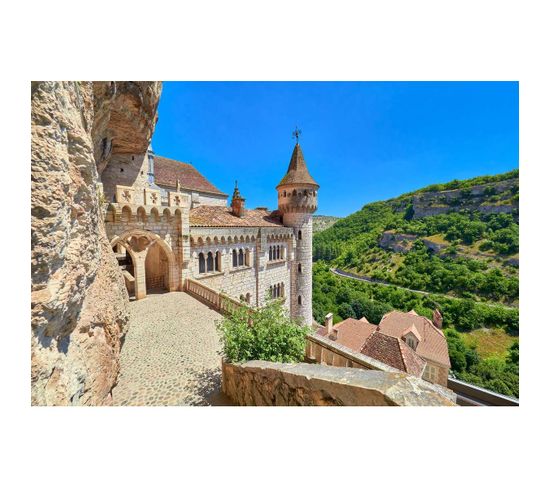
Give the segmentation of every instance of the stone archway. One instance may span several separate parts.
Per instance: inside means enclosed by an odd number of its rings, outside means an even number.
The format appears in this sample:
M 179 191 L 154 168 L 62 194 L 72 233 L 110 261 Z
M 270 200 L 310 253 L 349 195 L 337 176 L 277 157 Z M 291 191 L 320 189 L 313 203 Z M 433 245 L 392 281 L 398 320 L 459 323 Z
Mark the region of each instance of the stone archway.
M 173 251 L 167 242 L 158 235 L 152 232 L 140 229 L 133 229 L 125 232 L 119 236 L 115 236 L 111 241 L 111 248 L 119 244 L 125 248 L 132 259 L 134 275 L 134 288 L 135 298 L 138 300 L 146 297 L 148 288 L 147 271 L 147 267 L 149 267 L 149 274 L 153 276 L 149 281 L 149 287 L 155 287 L 162 282 L 162 287 L 168 291 L 174 291 L 178 289 L 178 278 L 176 262 Z M 162 262 L 162 270 L 155 270 L 155 260 L 159 266 Z M 151 256 L 147 259 L 151 248 Z

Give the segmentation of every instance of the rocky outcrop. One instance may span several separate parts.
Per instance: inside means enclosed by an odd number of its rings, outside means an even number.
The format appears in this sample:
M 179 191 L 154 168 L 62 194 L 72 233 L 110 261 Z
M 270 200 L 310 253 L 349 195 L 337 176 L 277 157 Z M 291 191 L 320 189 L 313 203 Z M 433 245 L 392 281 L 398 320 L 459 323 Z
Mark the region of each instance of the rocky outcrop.
M 397 373 L 303 363 L 293 364 L 274 363 L 265 361 L 252 361 L 242 364 L 222 364 L 222 390 L 235 404 L 243 406 L 396 406 L 455 406 L 456 395 L 449 390 L 440 386 L 431 384 L 419 378 L 402 373 Z
M 98 167 L 109 163 L 110 156 L 118 151 L 147 147 L 156 119 L 156 108 L 161 88 L 159 82 L 143 82 L 136 84 L 100 82 L 33 82 L 31 86 L 31 274 L 31 403 L 37 405 L 75 405 L 110 404 L 111 392 L 118 373 L 120 344 L 128 317 L 128 297 L 123 280 L 105 234 L 98 190 Z
M 419 237 L 413 234 L 398 233 L 391 231 L 385 231 L 382 235 L 379 240 L 379 246 L 384 249 L 389 250 L 396 252 L 403 253 L 407 253 L 411 249 L 413 242 Z
M 417 193 L 413 198 L 413 218 L 416 219 L 443 214 L 459 210 L 478 211 L 482 213 L 506 213 L 513 214 L 517 220 L 518 205 L 517 196 L 519 185 L 519 178 L 513 178 L 498 182 L 478 185 L 465 189 L 424 192 Z M 498 203 L 507 201 L 512 203 Z

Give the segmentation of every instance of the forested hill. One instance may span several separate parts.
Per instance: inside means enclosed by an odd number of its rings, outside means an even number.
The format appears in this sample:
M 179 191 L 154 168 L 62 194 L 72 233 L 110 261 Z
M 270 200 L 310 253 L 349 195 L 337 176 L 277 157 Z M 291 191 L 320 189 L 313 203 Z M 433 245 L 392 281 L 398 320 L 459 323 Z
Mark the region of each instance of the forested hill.
M 519 171 L 515 170 L 508 173 L 434 185 L 389 200 L 367 204 L 359 211 L 338 221 L 328 229 L 315 234 L 313 242 L 314 261 L 322 260 L 333 266 L 404 287 L 484 301 L 501 302 L 510 305 L 517 305 L 518 295 L 519 238 Z

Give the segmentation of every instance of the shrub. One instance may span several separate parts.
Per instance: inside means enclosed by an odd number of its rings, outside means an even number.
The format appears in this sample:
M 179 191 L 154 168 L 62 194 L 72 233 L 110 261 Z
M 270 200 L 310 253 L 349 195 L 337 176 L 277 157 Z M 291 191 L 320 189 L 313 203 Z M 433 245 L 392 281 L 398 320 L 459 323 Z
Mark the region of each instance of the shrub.
M 217 326 L 221 334 L 223 357 L 230 362 L 243 362 L 251 360 L 264 360 L 276 362 L 298 362 L 303 360 L 305 351 L 306 336 L 311 331 L 311 327 L 303 326 L 291 319 L 279 300 L 271 300 L 264 307 L 256 308 L 241 307 L 233 313 L 219 322 Z

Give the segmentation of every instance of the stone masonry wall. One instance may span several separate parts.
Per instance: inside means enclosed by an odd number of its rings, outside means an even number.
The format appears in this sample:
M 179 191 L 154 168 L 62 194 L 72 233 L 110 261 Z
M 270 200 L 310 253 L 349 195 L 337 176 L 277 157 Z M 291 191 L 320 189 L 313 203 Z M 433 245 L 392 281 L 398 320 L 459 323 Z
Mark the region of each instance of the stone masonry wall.
M 31 388 L 31 404 L 36 405 L 95 405 L 111 403 L 111 390 L 118 374 L 120 343 L 128 317 L 127 303 L 128 297 L 122 276 L 106 236 L 98 196 L 98 168 L 103 171 L 113 155 L 126 151 L 134 152 L 146 148 L 156 120 L 156 110 L 161 88 L 158 82 L 121 83 L 109 82 L 32 82 L 31 87 Z
M 452 400 L 441 394 L 437 387 L 415 377 L 406 374 L 303 363 L 293 364 L 273 363 L 265 361 L 252 361 L 242 364 L 222 364 L 222 390 L 235 404 L 243 406 L 452 406 L 456 405 Z
M 262 270 L 258 270 L 258 263 L 257 254 L 266 252 L 261 250 L 261 246 L 254 243 L 216 245 L 193 248 L 189 267 L 192 278 L 200 281 L 209 287 L 237 299 L 250 293 L 251 299 L 251 305 L 258 306 L 264 304 L 270 286 L 283 283 L 285 292 L 285 297 L 289 296 L 291 287 L 290 280 L 291 263 L 287 261 L 270 264 L 267 259 L 261 261 Z M 210 273 L 199 273 L 199 264 L 198 255 L 201 251 L 206 256 L 209 251 L 215 255 L 216 251 L 221 252 L 222 260 L 222 266 L 220 271 L 214 271 Z M 245 266 L 234 268 L 232 262 L 232 249 L 241 249 L 249 251 L 249 266 Z M 258 274 L 263 275 L 258 289 Z M 285 308 L 289 309 L 289 298 L 285 302 Z
M 313 319 L 312 314 L 312 239 L 313 235 L 312 224 L 312 215 L 309 213 L 285 213 L 283 219 L 284 225 L 294 228 L 296 246 L 295 251 L 295 258 L 292 263 L 291 280 L 291 300 L 290 307 L 292 316 L 303 320 L 306 325 L 310 325 Z M 298 239 L 300 231 L 302 238 Z M 301 305 L 299 302 L 299 297 L 301 297 Z M 300 264 L 301 272 L 298 269 Z
M 101 176 L 101 180 L 103 185 L 103 191 L 107 201 L 110 202 L 115 202 L 115 189 L 117 185 L 132 187 L 142 191 L 135 191 L 135 204 L 143 204 L 143 189 L 148 187 L 148 161 L 147 152 L 140 154 L 125 154 L 113 156 L 112 160 L 103 172 Z

